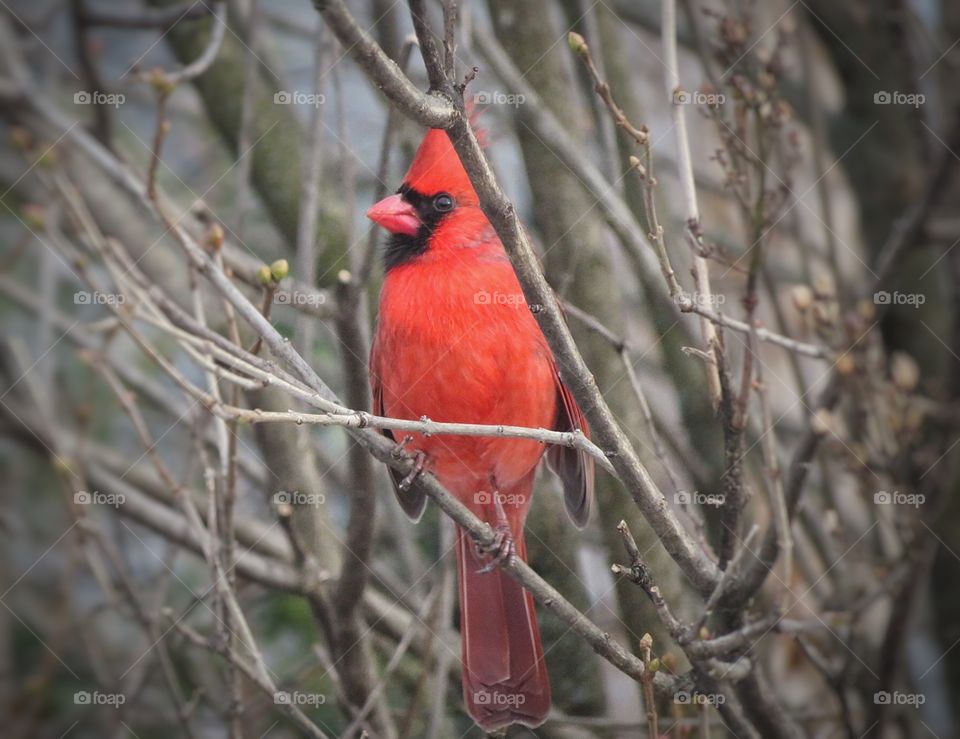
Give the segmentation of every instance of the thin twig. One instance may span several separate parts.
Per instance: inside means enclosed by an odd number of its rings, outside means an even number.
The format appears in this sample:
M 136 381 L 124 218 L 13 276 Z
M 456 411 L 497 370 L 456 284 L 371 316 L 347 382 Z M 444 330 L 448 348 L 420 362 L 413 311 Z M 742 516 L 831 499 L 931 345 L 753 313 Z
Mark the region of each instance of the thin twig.
M 713 304 L 713 299 L 707 262 L 700 252 L 700 217 L 684 110 L 678 99 L 678 93 L 681 92 L 677 51 L 675 0 L 663 0 L 661 7 L 662 40 L 664 52 L 666 98 L 670 107 L 677 153 L 677 166 L 683 195 L 686 230 L 693 252 L 692 268 L 698 301 L 709 305 Z M 721 398 L 720 374 L 723 370 L 718 352 L 719 337 L 714 323 L 703 319 L 701 326 L 707 350 L 713 354 L 715 363 L 706 365 L 709 395 L 715 408 L 719 406 Z
M 164 74 L 165 78 L 170 85 L 175 86 L 195 79 L 207 71 L 216 59 L 223 41 L 227 29 L 226 12 L 226 2 L 222 0 L 215 3 L 212 10 L 212 30 L 207 44 L 200 56 L 188 65 L 178 70 Z

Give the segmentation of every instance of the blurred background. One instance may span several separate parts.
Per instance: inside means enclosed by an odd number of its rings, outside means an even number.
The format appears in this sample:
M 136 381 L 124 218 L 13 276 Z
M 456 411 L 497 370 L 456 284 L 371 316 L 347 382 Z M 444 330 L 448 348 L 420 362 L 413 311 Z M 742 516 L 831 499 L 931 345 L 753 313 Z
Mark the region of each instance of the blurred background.
M 625 649 L 639 654 L 643 634 L 675 690 L 657 698 L 660 732 L 671 737 L 736 735 L 733 710 L 761 737 L 956 737 L 960 688 L 960 503 L 957 499 L 960 335 L 960 192 L 954 173 L 960 163 L 960 5 L 950 2 L 682 1 L 676 6 L 680 89 L 669 85 L 661 3 L 608 0 L 458 2 L 455 60 L 461 77 L 477 66 L 464 98 L 476 107 L 499 183 L 518 208 L 606 401 L 681 523 L 714 559 L 739 565 L 731 598 L 709 613 L 617 479 L 600 472 L 596 515 L 583 533 L 569 524 L 554 476 L 542 473 L 527 534 L 533 568 Z M 5 0 L 0 3 L 0 528 L 0 714 L 9 737 L 483 736 L 461 709 L 452 523 L 432 505 L 418 526 L 403 518 L 382 465 L 341 428 L 211 412 L 221 406 L 279 412 L 314 410 L 273 372 L 281 363 L 187 258 L 179 231 L 190 235 L 350 408 L 369 410 L 365 364 L 381 278 L 380 239 L 363 212 L 399 184 L 424 130 L 390 107 L 309 1 Z M 601 657 L 564 622 L 540 610 L 555 709 L 545 726 L 508 736 L 621 737 L 649 735 L 640 685 Z M 616 524 L 625 520 L 674 615 L 706 640 L 776 615 L 719 661 L 747 665 L 743 681 L 692 664 L 640 586 L 610 564 L 630 563 Z M 349 0 L 349 12 L 422 90 L 428 84 L 405 2 Z M 583 36 L 593 68 L 631 124 L 650 132 L 646 147 L 616 124 L 569 32 Z M 677 277 L 700 314 L 679 310 L 655 257 L 658 226 Z M 683 192 L 677 110 L 685 122 L 700 219 L 691 226 L 689 193 Z M 713 388 L 702 323 L 721 328 L 722 388 Z M 267 364 L 240 372 L 209 335 L 248 350 Z M 713 292 L 696 291 L 691 271 L 698 261 L 709 269 Z M 427 2 L 430 23 L 442 35 L 444 3 Z

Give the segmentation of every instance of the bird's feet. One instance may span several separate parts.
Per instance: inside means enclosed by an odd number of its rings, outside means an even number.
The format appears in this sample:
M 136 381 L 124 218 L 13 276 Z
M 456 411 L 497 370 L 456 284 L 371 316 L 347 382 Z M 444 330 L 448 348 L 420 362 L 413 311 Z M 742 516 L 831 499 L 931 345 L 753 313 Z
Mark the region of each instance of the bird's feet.
M 513 536 L 508 523 L 504 521 L 494 526 L 495 538 L 491 545 L 485 547 L 478 545 L 478 550 L 482 555 L 491 558 L 488 563 L 478 570 L 479 573 L 488 573 L 509 562 L 516 555 L 516 548 Z
M 501 497 L 494 480 L 490 480 L 493 485 L 492 499 L 495 522 L 493 526 L 495 537 L 492 543 L 487 546 L 477 546 L 481 556 L 490 556 L 490 561 L 477 572 L 482 573 L 488 573 L 510 561 L 516 555 L 516 547 L 512 532 L 503 506 Z
M 425 466 L 427 457 L 424 452 L 418 450 L 413 453 L 414 461 L 414 466 L 410 471 L 398 484 L 399 488 L 404 491 L 409 490 L 417 476 L 421 474 Z M 404 443 L 408 441 L 410 437 L 407 437 Z

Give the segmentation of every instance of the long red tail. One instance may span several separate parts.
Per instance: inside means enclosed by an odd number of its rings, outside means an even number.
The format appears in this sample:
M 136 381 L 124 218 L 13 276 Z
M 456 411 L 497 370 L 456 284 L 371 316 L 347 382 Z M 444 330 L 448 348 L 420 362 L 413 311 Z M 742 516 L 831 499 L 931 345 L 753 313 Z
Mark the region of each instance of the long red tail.
M 545 721 L 551 703 L 549 683 L 532 596 L 506 573 L 499 570 L 483 573 L 479 572 L 486 562 L 477 555 L 473 541 L 458 528 L 457 543 L 461 621 L 464 700 L 469 714 L 481 728 L 488 732 L 517 722 L 534 728 Z M 526 561 L 526 548 L 522 528 L 515 535 L 516 555 Z

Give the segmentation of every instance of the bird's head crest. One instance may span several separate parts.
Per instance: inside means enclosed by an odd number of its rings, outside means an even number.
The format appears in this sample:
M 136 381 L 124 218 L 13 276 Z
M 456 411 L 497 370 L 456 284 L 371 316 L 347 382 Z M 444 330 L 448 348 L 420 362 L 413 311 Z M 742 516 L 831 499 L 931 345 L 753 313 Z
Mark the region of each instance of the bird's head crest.
M 447 132 L 441 129 L 430 129 L 426 134 L 418 149 L 404 180 L 404 185 L 426 196 L 442 192 L 447 192 L 453 195 L 459 203 L 476 205 L 478 201 L 477 196 L 459 157 Z M 479 111 L 471 103 L 467 108 L 470 123 L 481 146 L 487 146 L 487 130 L 478 126 Z

